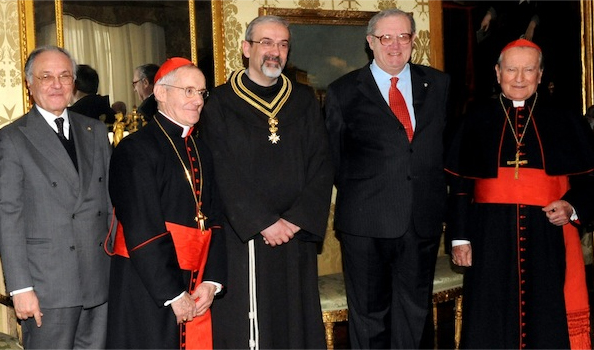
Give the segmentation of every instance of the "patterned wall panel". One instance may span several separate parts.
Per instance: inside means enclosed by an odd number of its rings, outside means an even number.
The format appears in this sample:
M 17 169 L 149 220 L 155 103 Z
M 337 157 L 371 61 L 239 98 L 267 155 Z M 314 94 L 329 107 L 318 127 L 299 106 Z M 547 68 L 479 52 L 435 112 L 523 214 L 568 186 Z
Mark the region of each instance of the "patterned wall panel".
M 18 4 L 16 0 L 10 1 L 4 0 L 0 0 L 0 97 L 0 127 L 10 123 L 10 121 L 19 117 L 24 113 L 23 109 L 22 94 L 23 83 L 24 79 L 21 73 L 20 38 L 18 11 Z

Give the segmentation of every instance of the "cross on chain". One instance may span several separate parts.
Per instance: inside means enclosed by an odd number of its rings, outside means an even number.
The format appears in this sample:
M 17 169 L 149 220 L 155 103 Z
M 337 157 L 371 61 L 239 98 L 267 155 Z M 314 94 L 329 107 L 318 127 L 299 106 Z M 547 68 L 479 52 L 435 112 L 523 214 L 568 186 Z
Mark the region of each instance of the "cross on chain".
M 520 153 L 518 150 L 515 155 L 515 160 L 511 161 L 507 161 L 507 165 L 515 165 L 515 179 L 518 179 L 519 177 L 519 166 L 527 164 L 529 162 L 526 160 L 521 160 L 519 159 L 520 155 Z

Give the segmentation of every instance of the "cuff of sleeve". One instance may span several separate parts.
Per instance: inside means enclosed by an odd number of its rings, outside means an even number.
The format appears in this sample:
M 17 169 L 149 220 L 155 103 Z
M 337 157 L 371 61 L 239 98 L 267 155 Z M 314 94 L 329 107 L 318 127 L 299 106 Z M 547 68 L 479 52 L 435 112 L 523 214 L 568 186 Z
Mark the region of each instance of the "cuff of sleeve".
M 470 241 L 466 240 L 452 240 L 452 247 L 453 247 L 466 244 L 470 244 Z
M 14 295 L 30 291 L 33 291 L 33 287 L 28 287 L 20 289 L 10 292 L 9 294 L 10 296 L 14 296 Z
M 172 303 L 178 300 L 184 295 L 185 291 L 181 293 L 181 294 L 174 298 L 165 302 L 164 305 L 164 306 L 168 306 Z
M 223 287 L 220 283 L 212 281 L 203 281 L 203 283 L 207 283 L 212 284 L 216 287 L 215 294 L 215 295 L 219 294 L 222 290 Z
M 579 219 L 579 218 L 575 209 L 575 208 L 572 207 L 572 214 L 570 218 L 571 221 L 575 221 Z

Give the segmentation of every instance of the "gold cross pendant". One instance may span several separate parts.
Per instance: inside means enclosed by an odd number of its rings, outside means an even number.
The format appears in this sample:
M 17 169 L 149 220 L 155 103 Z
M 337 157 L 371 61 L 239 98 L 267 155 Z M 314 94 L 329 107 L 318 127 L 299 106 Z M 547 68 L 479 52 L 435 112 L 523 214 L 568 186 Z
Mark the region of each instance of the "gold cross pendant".
M 195 217 L 194 220 L 199 223 L 200 228 L 202 232 L 206 232 L 205 221 L 208 218 L 200 211 L 198 211 L 198 216 Z
M 515 155 L 515 160 L 513 161 L 507 161 L 507 165 L 511 165 L 514 164 L 515 166 L 515 179 L 518 179 L 519 177 L 519 166 L 527 164 L 529 162 L 526 160 L 519 160 L 520 154 L 518 150 Z

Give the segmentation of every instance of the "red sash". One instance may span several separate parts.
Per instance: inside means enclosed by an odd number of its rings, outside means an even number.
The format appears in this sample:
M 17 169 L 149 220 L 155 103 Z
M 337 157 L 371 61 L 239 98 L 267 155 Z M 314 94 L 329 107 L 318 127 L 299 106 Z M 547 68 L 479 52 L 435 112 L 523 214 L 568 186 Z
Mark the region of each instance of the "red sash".
M 568 176 L 548 176 L 543 169 L 520 168 L 519 178 L 515 179 L 515 168 L 499 167 L 498 172 L 498 177 L 494 179 L 479 179 L 475 180 L 474 200 L 478 203 L 521 204 L 539 206 L 543 207 L 560 198 L 570 189 Z M 564 291 L 569 333 L 570 337 L 570 344 L 572 349 L 590 349 L 591 344 L 590 333 L 589 306 L 582 249 L 577 228 L 570 224 L 565 224 L 563 228 L 566 252 L 566 267 Z
M 192 294 L 197 286 L 201 283 L 205 265 L 207 260 L 210 242 L 212 233 L 210 229 L 203 232 L 198 228 L 194 228 L 166 222 L 166 228 L 171 233 L 176 251 L 180 268 L 194 272 L 198 271 L 197 281 L 193 284 L 193 288 L 190 280 L 189 293 Z M 213 349 L 211 315 L 210 309 L 202 316 L 195 318 L 190 322 L 180 324 L 180 349 Z M 129 258 L 128 250 L 125 244 L 125 239 L 122 225 L 118 223 L 114 244 L 114 254 Z
M 521 168 L 518 179 L 514 179 L 515 173 L 515 168 L 502 167 L 498 169 L 498 174 L 497 178 L 485 179 L 475 179 L 474 199 L 476 203 L 521 204 L 539 206 L 545 206 L 556 200 L 560 199 L 565 193 L 569 189 L 569 185 L 567 176 L 549 176 L 544 171 L 539 169 Z

